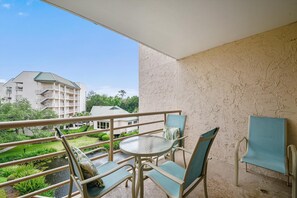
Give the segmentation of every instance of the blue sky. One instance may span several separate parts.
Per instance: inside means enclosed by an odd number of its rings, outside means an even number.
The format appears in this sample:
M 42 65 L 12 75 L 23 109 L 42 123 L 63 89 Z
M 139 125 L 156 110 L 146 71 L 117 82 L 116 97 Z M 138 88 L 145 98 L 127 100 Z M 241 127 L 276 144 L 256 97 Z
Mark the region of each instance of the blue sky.
M 128 95 L 138 95 L 138 44 L 130 39 L 64 11 L 47 4 L 38 0 L 0 0 L 0 81 L 4 81 L 14 77 L 22 71 L 46 71 L 55 73 L 70 80 L 83 83 L 87 86 L 88 90 L 93 90 L 100 93 L 105 93 L 109 95 L 115 95 L 119 89 L 123 89 L 127 91 Z

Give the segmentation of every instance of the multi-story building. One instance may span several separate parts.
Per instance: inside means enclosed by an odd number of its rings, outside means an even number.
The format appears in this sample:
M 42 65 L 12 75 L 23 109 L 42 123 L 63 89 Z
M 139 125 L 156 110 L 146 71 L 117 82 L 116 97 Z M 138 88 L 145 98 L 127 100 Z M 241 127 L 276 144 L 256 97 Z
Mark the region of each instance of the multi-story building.
M 85 111 L 86 102 L 86 98 L 85 87 L 80 83 L 76 83 L 59 76 L 53 73 L 47 72 L 23 71 L 16 77 L 11 79 L 4 84 L 0 85 L 0 97 L 2 100 L 2 102 L 14 102 L 21 99 L 25 98 L 32 104 L 32 108 L 42 110 L 47 109 L 51 109 L 57 113 L 60 118 L 65 117 L 72 117 L 75 113 Z

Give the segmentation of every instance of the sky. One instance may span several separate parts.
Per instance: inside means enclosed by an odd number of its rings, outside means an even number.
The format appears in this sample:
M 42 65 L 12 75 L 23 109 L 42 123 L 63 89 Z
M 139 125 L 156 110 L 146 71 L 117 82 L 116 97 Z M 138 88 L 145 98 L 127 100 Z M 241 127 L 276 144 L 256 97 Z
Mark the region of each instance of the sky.
M 23 71 L 37 71 L 52 72 L 72 81 L 77 82 L 82 82 L 87 87 L 88 91 L 92 90 L 98 93 L 102 93 L 113 96 L 120 90 L 125 90 L 128 96 L 138 95 L 138 43 L 119 34 L 55 7 L 38 0 L 0 0 L 0 82 L 4 82 L 14 77 Z

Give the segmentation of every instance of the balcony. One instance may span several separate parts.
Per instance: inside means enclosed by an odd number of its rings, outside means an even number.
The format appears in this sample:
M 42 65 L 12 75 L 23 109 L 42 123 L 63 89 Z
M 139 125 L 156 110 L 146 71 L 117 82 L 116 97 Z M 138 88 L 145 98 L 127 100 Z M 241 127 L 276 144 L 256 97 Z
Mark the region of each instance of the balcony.
M 84 132 L 69 134 L 65 136 L 69 139 L 84 137 L 87 135 L 103 133 L 109 131 L 111 139 L 108 141 L 100 141 L 80 147 L 82 149 L 92 149 L 105 144 L 109 144 L 110 150 L 109 149 L 110 156 L 110 160 L 115 160 L 120 163 L 124 163 L 132 159 L 133 157 L 125 156 L 118 150 L 113 150 L 113 144 L 118 141 L 128 138 L 128 137 L 113 138 L 113 131 L 133 127 L 148 127 L 152 129 L 148 130 L 143 130 L 141 133 L 133 136 L 158 133 L 162 131 L 162 125 L 164 116 L 169 113 L 181 113 L 181 111 L 177 111 L 169 111 L 159 112 L 143 113 L 108 116 L 84 117 L 60 119 L 38 120 L 27 121 L 5 122 L 0 123 L 0 128 L 1 130 L 5 129 L 18 128 L 42 126 L 58 126 L 64 123 L 69 123 L 86 122 L 96 120 L 109 120 L 111 124 L 116 119 L 121 118 L 136 117 L 134 116 L 143 117 L 153 116 L 158 119 L 153 121 L 118 127 L 114 127 L 111 125 L 109 129 L 92 130 Z M 0 164 L 0 168 L 8 167 L 34 162 L 34 163 L 50 159 L 57 160 L 61 159 L 63 161 L 65 153 L 64 149 L 59 151 L 15 160 L 8 161 Z M 17 183 L 35 178 L 41 176 L 47 176 L 47 178 L 54 175 L 58 175 L 61 171 L 67 174 L 68 164 L 59 166 L 34 174 L 8 181 L 0 184 L 0 189 L 10 187 Z M 20 147 L 28 145 L 34 146 L 43 145 L 56 142 L 55 137 L 51 136 L 52 137 L 34 139 L 0 144 L 0 149 L 10 150 L 8 148 Z M 49 186 L 43 189 L 20 196 L 23 197 L 30 197 L 52 189 L 62 188 L 62 194 L 66 195 L 65 186 L 68 184 L 67 175 L 63 181 L 54 182 Z M 106 153 L 98 156 L 94 156 L 92 160 L 101 160 L 107 156 Z M 5 152 L 1 152 L 1 154 L 5 154 Z M 78 192 L 74 192 L 74 196 Z
M 87 122 L 96 120 L 109 120 L 111 124 L 115 119 L 133 117 L 139 117 L 142 122 L 136 124 L 119 127 L 114 127 L 111 125 L 109 129 L 105 129 L 93 130 L 65 135 L 69 141 L 89 135 L 94 134 L 100 134 L 109 131 L 111 139 L 107 141 L 98 141 L 79 147 L 83 150 L 89 150 L 109 143 L 109 152 L 110 156 L 109 160 L 114 160 L 119 163 L 123 163 L 132 162 L 133 157 L 125 155 L 118 150 L 113 150 L 115 142 L 126 139 L 127 137 L 113 138 L 113 132 L 117 130 L 133 127 L 139 127 L 140 133 L 132 136 L 151 134 L 157 134 L 162 132 L 162 127 L 167 114 L 181 114 L 180 110 L 174 111 L 153 112 L 108 116 L 95 116 L 84 117 L 26 121 L 4 122 L 0 123 L 0 129 L 22 128 L 26 127 L 45 126 L 58 126 L 64 123 L 68 123 Z M 210 197 L 286 197 L 290 197 L 291 193 L 291 188 L 287 186 L 284 180 L 272 178 L 266 176 L 255 172 L 250 172 L 246 173 L 242 171 L 240 178 L 241 187 L 235 187 L 233 184 L 233 175 L 234 167 L 221 161 L 213 159 L 209 162 L 208 177 L 208 189 Z M 53 159 L 53 162 L 58 161 L 58 165 L 47 169 L 41 172 L 0 183 L 0 188 L 9 189 L 15 184 L 45 175 L 50 182 L 50 185 L 42 189 L 20 196 L 21 198 L 36 196 L 44 192 L 51 190 L 56 189 L 56 197 L 66 196 L 69 182 L 68 177 L 68 167 L 64 150 L 58 150 L 58 151 L 15 160 L 8 161 L 0 164 L 0 168 L 9 167 L 33 162 L 35 163 L 45 161 L 49 159 Z M 27 145 L 35 146 L 53 143 L 57 141 L 52 135 L 51 137 L 41 138 L 0 144 L 0 149 L 18 148 Z M 145 197 L 167 197 L 152 181 L 145 181 Z M 116 197 L 124 195 L 129 198 L 131 194 L 130 188 L 125 188 L 124 183 L 105 197 Z M 188 197 L 192 197 L 203 196 L 202 184 L 196 188 Z M 103 153 L 99 155 L 94 155 L 91 159 L 97 163 L 106 160 L 107 154 Z M 177 162 L 183 165 L 180 153 L 177 154 Z M 72 196 L 75 197 L 79 193 L 74 189 Z M 64 175 L 63 178 L 59 178 L 58 175 Z M 248 170 L 254 170 L 251 166 Z M 49 178 L 55 178 L 53 181 Z M 0 153 L 5 155 L 5 152 Z

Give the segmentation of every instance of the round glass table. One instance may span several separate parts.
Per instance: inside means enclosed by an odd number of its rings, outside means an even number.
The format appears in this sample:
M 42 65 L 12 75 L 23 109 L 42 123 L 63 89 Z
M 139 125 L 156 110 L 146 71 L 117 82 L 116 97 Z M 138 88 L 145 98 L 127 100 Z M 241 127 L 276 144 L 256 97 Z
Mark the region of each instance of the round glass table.
M 174 141 L 170 140 L 166 140 L 165 138 L 158 136 L 148 135 L 144 135 L 142 136 L 132 137 L 124 140 L 120 142 L 120 150 L 124 153 L 134 156 L 135 156 L 137 162 L 136 164 L 138 171 L 138 181 L 136 187 L 136 197 L 137 197 L 139 190 L 139 185 L 142 178 L 141 179 L 140 167 L 142 166 L 141 157 L 147 157 L 160 156 L 170 151 L 172 148 Z

